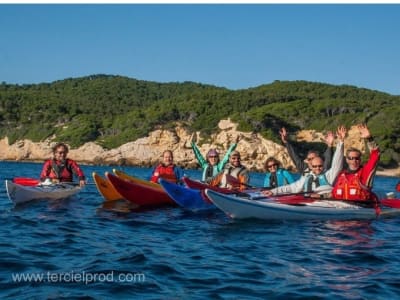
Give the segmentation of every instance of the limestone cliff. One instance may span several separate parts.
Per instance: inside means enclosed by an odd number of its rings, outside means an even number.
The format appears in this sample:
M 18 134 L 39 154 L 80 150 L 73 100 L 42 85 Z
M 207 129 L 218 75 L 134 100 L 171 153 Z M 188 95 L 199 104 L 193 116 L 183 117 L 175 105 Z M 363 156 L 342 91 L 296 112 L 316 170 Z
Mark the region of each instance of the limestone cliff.
M 177 127 L 173 130 L 158 130 L 151 132 L 148 136 L 123 145 L 116 149 L 106 150 L 92 142 L 87 143 L 77 149 L 70 149 L 69 157 L 81 163 L 88 164 L 111 165 L 122 165 L 151 166 L 158 162 L 163 151 L 169 149 L 173 151 L 175 160 L 181 167 L 195 168 L 197 163 L 190 145 L 192 138 L 198 145 L 204 156 L 210 148 L 217 148 L 222 156 L 238 135 L 242 136 L 237 148 L 242 155 L 242 163 L 252 170 L 262 171 L 264 162 L 269 156 L 273 156 L 282 162 L 285 168 L 295 168 L 284 147 L 253 133 L 237 131 L 237 125 L 228 120 L 222 120 L 219 124 L 219 132 L 212 135 L 209 141 L 202 140 L 199 132 L 195 133 L 194 137 L 182 127 Z M 51 139 L 38 143 L 34 143 L 28 140 L 21 140 L 9 146 L 7 137 L 0 140 L 0 160 L 32 161 L 43 161 L 51 156 L 51 147 L 55 144 Z M 323 134 L 312 130 L 304 130 L 297 133 L 296 140 L 301 141 L 323 142 Z M 347 147 L 353 146 L 365 151 L 364 143 L 359 137 L 357 129 L 352 127 L 348 133 L 348 137 L 345 143 Z

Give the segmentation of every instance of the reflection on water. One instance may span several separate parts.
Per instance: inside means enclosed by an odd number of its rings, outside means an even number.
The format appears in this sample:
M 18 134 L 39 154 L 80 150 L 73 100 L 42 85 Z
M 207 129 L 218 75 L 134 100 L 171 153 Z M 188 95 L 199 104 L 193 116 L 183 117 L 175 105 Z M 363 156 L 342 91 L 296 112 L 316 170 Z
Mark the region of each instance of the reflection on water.
M 134 203 L 121 199 L 122 200 L 108 201 L 104 201 L 101 207 L 101 209 L 106 210 L 117 212 L 121 212 L 128 213 L 135 209 L 136 209 L 140 206 L 134 204 Z
M 196 213 L 184 211 L 177 207 L 166 207 L 155 209 L 140 209 L 125 201 L 105 202 L 94 185 L 89 185 L 79 194 L 77 199 L 52 202 L 39 200 L 15 208 L 7 197 L 4 186 L 0 187 L 0 272 L 1 284 L 0 297 L 13 299 L 34 298 L 87 298 L 91 299 L 128 298 L 153 299 L 273 299 L 395 299 L 400 293 L 399 277 L 400 271 L 400 230 L 400 218 L 382 219 L 367 221 L 342 221 L 268 222 L 257 220 L 231 220 L 219 210 Z M 145 274 L 146 281 L 142 283 L 98 282 L 88 285 L 77 283 L 52 283 L 12 282 L 12 273 L 50 272 L 54 273 L 87 272 L 107 273 L 136 272 Z M 0 174 L 4 176 L 22 176 L 33 177 L 41 172 L 41 164 L 0 163 Z M 396 185 L 398 179 L 376 178 L 377 188 L 388 191 Z M 123 168 L 124 172 L 142 178 L 148 178 L 151 168 Z M 83 166 L 84 172 L 89 175 L 94 171 L 101 174 L 113 168 L 104 166 Z M 251 185 L 262 185 L 263 174 L 252 173 Z M 201 177 L 201 171 L 189 170 L 190 175 L 197 179 Z

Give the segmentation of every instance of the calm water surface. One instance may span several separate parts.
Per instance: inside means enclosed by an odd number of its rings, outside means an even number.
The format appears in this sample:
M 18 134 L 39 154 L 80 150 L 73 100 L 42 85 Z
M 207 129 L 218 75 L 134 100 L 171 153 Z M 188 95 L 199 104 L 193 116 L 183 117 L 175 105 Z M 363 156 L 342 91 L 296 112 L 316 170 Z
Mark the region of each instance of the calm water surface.
M 289 222 L 268 222 L 255 220 L 237 221 L 229 219 L 221 212 L 190 213 L 177 208 L 165 208 L 143 211 L 129 211 L 123 203 L 105 206 L 95 186 L 89 184 L 76 199 L 55 202 L 39 201 L 20 206 L 14 207 L 6 195 L 4 179 L 20 176 L 37 177 L 41 169 L 41 164 L 0 162 L 0 223 L 0 297 L 14 299 L 108 299 L 112 298 L 131 299 L 293 299 L 395 299 L 400 295 L 400 218 L 369 221 Z M 388 178 L 378 177 L 375 182 L 377 192 L 392 191 L 399 178 Z M 148 177 L 151 169 L 135 168 L 123 168 L 124 172 L 144 178 Z M 90 181 L 90 174 L 95 171 L 102 175 L 112 167 L 82 166 Z M 254 173 L 250 184 L 261 186 L 263 175 Z M 201 172 L 189 169 L 188 175 L 198 179 Z

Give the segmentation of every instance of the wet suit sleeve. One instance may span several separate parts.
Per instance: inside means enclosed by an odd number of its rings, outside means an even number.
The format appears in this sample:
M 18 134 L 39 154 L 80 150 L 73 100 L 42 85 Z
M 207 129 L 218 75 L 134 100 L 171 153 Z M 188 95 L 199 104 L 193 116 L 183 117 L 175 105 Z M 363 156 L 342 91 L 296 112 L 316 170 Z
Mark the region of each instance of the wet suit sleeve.
M 290 157 L 294 163 L 298 172 L 302 174 L 306 168 L 307 167 L 305 163 L 297 154 L 291 143 L 287 142 L 286 143 L 285 145 L 287 150 Z
M 42 170 L 40 174 L 40 180 L 43 181 L 50 175 L 51 165 L 52 161 L 50 160 L 46 160 L 44 164 Z
M 333 151 L 333 147 L 329 147 L 329 145 L 323 155 L 324 161 L 324 170 L 328 170 L 331 166 L 332 162 Z
M 218 163 L 217 168 L 218 172 L 222 171 L 224 168 L 226 164 L 229 160 L 230 154 L 236 149 L 237 145 L 237 143 L 233 143 L 229 148 L 221 161 Z
M 374 177 L 379 160 L 380 156 L 380 152 L 379 148 L 374 148 L 376 149 L 371 150 L 370 157 L 366 164 L 362 167 L 362 170 L 360 178 L 361 183 L 368 187 L 372 187 Z
M 72 160 L 69 160 L 69 161 L 71 168 L 75 174 L 79 179 L 80 180 L 85 180 L 85 176 L 82 170 L 76 162 Z
M 193 152 L 194 152 L 196 158 L 202 169 L 204 169 L 207 165 L 207 161 L 205 159 L 202 155 L 199 149 L 195 143 L 193 141 L 191 144 Z
M 289 171 L 285 170 L 283 170 L 283 175 L 288 184 L 290 184 L 294 182 L 295 181 L 292 175 Z

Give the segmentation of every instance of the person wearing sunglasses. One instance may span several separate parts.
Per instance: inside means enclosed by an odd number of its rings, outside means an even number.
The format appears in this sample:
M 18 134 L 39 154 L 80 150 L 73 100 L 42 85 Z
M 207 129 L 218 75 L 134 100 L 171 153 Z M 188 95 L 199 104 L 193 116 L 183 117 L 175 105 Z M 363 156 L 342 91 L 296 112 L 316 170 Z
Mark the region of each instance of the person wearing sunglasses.
M 359 149 L 351 147 L 346 152 L 346 159 L 347 167 L 343 169 L 339 175 L 332 192 L 334 199 L 354 200 L 369 200 L 374 197 L 372 191 L 371 191 L 376 170 L 380 156 L 380 151 L 372 136 L 366 124 L 357 125 L 361 137 L 367 141 L 367 145 L 370 151 L 370 155 L 368 161 L 363 165 L 361 162 L 361 157 L 362 153 Z
M 339 126 L 336 133 L 338 140 L 333 158 L 331 167 L 327 170 L 324 170 L 324 162 L 322 158 L 317 156 L 311 160 L 311 172 L 302 176 L 296 181 L 290 184 L 275 188 L 271 190 L 263 191 L 263 195 L 270 196 L 291 193 L 309 193 L 310 197 L 317 198 L 326 198 L 330 197 L 332 186 L 335 180 L 343 167 L 344 153 L 344 140 L 347 131 L 344 126 Z
M 74 174 L 78 177 L 80 186 L 85 186 L 85 176 L 82 170 L 79 166 L 74 160 L 67 158 L 68 153 L 69 149 L 67 145 L 63 143 L 57 143 L 52 149 L 53 154 L 53 158 L 46 161 L 43 166 L 40 176 L 40 180 L 43 182 L 49 180 L 53 183 L 66 182 L 71 183 L 73 180 L 73 176 Z
M 230 156 L 229 161 L 224 170 L 218 174 L 211 180 L 210 185 L 215 186 L 237 190 L 243 190 L 248 187 L 249 177 L 249 173 L 246 167 L 241 164 L 241 154 L 237 151 L 233 151 Z
M 288 134 L 285 128 L 283 126 L 279 132 L 283 144 L 284 144 L 287 150 L 290 157 L 294 163 L 296 168 L 301 175 L 305 175 L 311 172 L 312 170 L 311 162 L 314 157 L 320 157 L 319 151 L 313 150 L 309 150 L 304 160 L 299 157 L 296 150 L 294 149 L 293 145 L 289 142 L 288 138 Z M 330 130 L 325 137 L 325 143 L 327 144 L 327 148 L 323 155 L 324 161 L 324 170 L 328 170 L 330 168 L 332 160 L 334 135 Z
M 202 182 L 210 183 L 213 178 L 214 177 L 223 170 L 225 166 L 228 162 L 231 154 L 236 148 L 239 141 L 240 141 L 241 137 L 239 134 L 236 138 L 235 143 L 231 144 L 231 145 L 225 154 L 222 160 L 219 159 L 219 152 L 215 149 L 210 149 L 207 154 L 205 159 L 197 146 L 193 141 L 191 145 L 196 158 L 201 167 L 203 171 L 202 176 Z
M 289 171 L 280 167 L 281 165 L 279 161 L 273 157 L 269 157 L 266 161 L 264 166 L 266 170 L 266 173 L 263 186 L 266 188 L 274 188 L 288 184 L 290 184 L 294 182 L 295 181 L 293 177 Z

